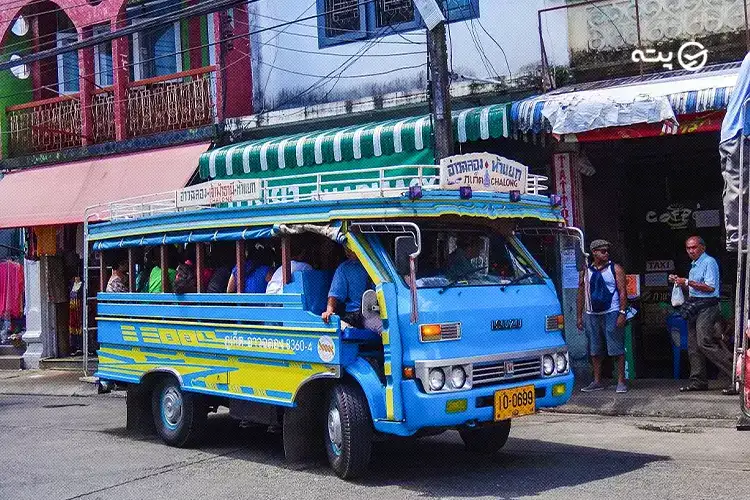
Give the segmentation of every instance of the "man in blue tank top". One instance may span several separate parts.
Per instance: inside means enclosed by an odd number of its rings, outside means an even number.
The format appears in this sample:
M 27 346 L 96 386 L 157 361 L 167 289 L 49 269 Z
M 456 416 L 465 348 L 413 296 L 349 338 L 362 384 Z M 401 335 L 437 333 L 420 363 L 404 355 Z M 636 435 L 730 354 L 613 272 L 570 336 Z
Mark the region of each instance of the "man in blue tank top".
M 593 367 L 593 381 L 587 386 L 581 389 L 584 392 L 602 391 L 605 387 L 601 380 L 603 359 L 606 354 L 616 359 L 618 374 L 617 393 L 627 393 L 625 378 L 624 328 L 626 321 L 627 296 L 625 272 L 621 266 L 610 261 L 609 254 L 610 243 L 605 240 L 594 240 L 590 246 L 593 258 L 591 265 L 580 274 L 577 305 L 577 325 L 579 330 L 584 330 L 588 338 L 589 352 Z M 592 297 L 592 285 L 595 281 L 601 283 L 609 293 L 607 302 L 602 307 L 597 302 L 597 297 Z

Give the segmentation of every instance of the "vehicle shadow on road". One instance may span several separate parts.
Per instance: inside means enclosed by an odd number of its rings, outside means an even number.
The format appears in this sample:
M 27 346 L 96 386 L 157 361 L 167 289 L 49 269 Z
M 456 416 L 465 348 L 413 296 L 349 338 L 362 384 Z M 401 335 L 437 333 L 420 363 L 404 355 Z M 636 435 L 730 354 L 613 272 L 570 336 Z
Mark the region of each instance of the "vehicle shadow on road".
M 467 452 L 455 433 L 445 433 L 444 437 L 381 443 L 376 446 L 368 477 L 359 482 L 364 485 L 379 486 L 397 484 L 402 488 L 426 495 L 440 497 L 487 497 L 510 498 L 539 495 L 553 489 L 580 485 L 637 471 L 651 463 L 667 460 L 666 456 L 644 454 L 510 437 L 505 447 L 495 455 L 483 456 Z

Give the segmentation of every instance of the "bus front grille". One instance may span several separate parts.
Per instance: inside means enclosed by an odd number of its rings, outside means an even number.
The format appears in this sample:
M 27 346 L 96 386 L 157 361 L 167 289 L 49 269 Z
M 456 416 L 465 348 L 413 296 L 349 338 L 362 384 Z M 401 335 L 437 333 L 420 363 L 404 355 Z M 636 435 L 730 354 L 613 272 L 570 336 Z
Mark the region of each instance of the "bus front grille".
M 541 358 L 526 358 L 528 359 L 512 360 L 495 362 L 487 364 L 475 364 L 472 368 L 472 387 L 479 387 L 503 382 L 513 380 L 536 378 L 541 376 Z

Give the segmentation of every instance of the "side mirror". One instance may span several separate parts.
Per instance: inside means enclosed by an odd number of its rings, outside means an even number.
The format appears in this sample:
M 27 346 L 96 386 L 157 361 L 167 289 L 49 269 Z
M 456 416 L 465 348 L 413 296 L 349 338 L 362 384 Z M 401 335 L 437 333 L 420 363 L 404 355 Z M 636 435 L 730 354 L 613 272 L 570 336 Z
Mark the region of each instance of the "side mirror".
M 405 236 L 399 236 L 395 238 L 395 266 L 397 271 L 400 276 L 409 275 L 410 271 L 409 260 L 410 262 L 410 255 L 414 254 L 418 249 L 416 241 L 413 236 L 403 235 Z

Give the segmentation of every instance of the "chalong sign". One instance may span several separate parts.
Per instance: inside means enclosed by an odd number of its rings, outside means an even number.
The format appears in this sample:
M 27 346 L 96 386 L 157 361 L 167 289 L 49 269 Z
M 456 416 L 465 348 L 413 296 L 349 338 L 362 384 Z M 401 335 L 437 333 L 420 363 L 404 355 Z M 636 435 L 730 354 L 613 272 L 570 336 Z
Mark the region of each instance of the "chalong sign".
M 517 162 L 497 155 L 486 153 L 470 153 L 472 154 L 457 155 L 445 158 L 440 162 L 441 172 L 440 186 L 444 189 L 458 189 L 464 186 L 470 187 L 475 191 L 507 192 L 518 191 L 525 193 L 527 189 L 528 167 Z

